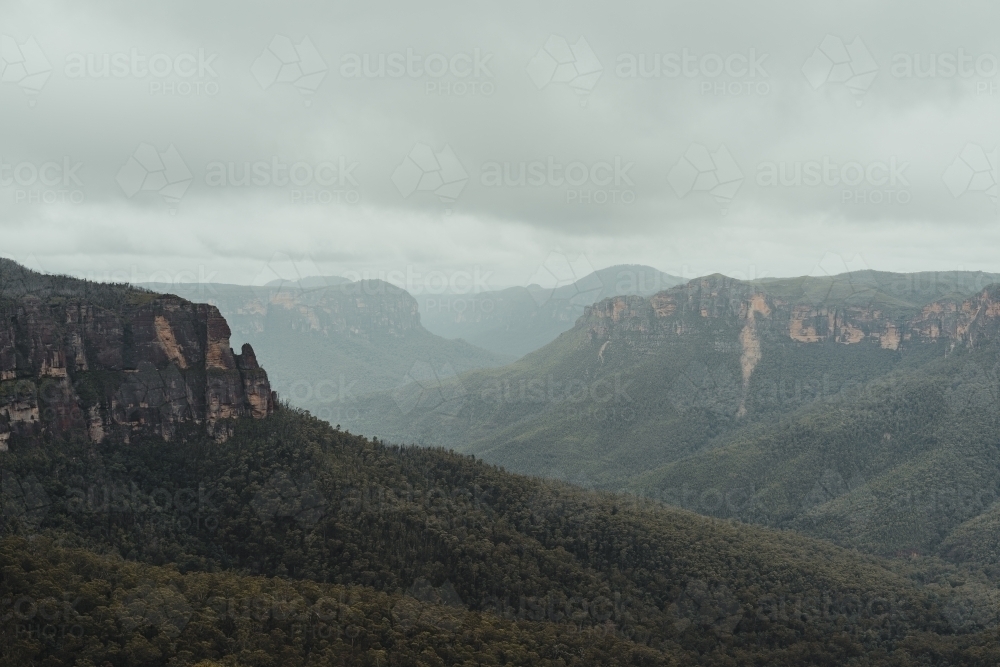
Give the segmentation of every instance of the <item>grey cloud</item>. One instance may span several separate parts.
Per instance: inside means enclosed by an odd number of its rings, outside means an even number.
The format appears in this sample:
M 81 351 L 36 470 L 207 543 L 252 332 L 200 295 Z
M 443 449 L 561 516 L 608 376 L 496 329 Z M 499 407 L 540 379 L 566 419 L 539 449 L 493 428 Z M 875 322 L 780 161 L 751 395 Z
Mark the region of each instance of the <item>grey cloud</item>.
M 485 266 L 503 283 L 522 283 L 550 252 L 584 253 L 595 266 L 639 260 L 667 270 L 791 273 L 808 271 L 825 253 L 860 254 L 876 269 L 999 268 L 980 248 L 1000 221 L 996 203 L 1000 42 L 996 4 L 867 3 L 703 3 L 690 6 L 508 3 L 496 8 L 461 4 L 221 3 L 19 2 L 5 11 L 4 44 L 26 45 L 33 38 L 52 69 L 36 94 L 9 77 L 0 86 L 5 113 L 0 155 L 12 183 L 0 182 L 5 247 L 0 252 L 16 258 L 30 254 L 50 270 L 87 271 L 100 266 L 186 272 L 208 263 L 231 281 L 249 281 L 275 251 L 311 258 L 322 271 Z M 674 188 L 670 172 L 694 145 L 728 152 L 743 179 L 735 193 L 720 198 L 713 167 L 698 170 L 699 184 Z M 403 189 L 392 176 L 420 144 L 441 156 L 449 146 L 467 180 L 443 199 L 434 179 L 452 167 L 426 163 Z M 173 147 L 191 176 L 187 187 L 165 192 L 155 163 L 120 174 L 144 144 L 163 156 Z M 970 144 L 988 158 L 974 185 L 944 175 Z M 41 67 L 21 52 L 3 53 L 5 67 Z

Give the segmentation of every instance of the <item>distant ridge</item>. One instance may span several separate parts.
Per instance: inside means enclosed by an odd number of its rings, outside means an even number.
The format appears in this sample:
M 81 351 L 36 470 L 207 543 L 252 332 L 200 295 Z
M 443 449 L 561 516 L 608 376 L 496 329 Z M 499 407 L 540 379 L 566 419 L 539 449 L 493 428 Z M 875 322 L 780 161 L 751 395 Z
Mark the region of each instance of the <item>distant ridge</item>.
M 544 287 L 538 284 L 464 295 L 417 295 L 422 321 L 428 330 L 447 338 L 460 338 L 495 353 L 513 357 L 520 357 L 541 347 L 572 327 L 586 307 L 604 298 L 619 295 L 634 295 L 648 296 L 681 283 L 681 279 L 644 265 L 617 265 L 587 274 L 574 281 L 550 287 Z

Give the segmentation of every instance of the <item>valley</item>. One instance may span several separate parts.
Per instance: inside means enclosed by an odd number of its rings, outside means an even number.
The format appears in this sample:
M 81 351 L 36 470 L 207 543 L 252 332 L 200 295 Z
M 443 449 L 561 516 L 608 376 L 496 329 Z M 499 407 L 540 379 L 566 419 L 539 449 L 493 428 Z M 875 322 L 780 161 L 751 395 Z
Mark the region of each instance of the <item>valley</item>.
M 997 478 L 995 347 L 997 309 L 995 288 L 874 307 L 849 295 L 806 310 L 770 288 L 712 276 L 653 295 L 612 297 L 589 307 L 572 330 L 510 366 L 468 371 L 445 381 L 465 384 L 458 410 L 427 409 L 425 391 L 389 400 L 418 428 L 434 427 L 465 449 L 389 443 L 376 424 L 402 429 L 391 413 L 373 422 L 371 437 L 319 419 L 272 392 L 264 356 L 248 343 L 233 353 L 230 326 L 215 307 L 137 288 L 41 275 L 7 261 L 0 264 L 0 305 L 9 324 L 0 347 L 3 535 L 0 539 L 3 600 L 17 601 L 4 623 L 3 659 L 12 662 L 212 665 L 276 654 L 292 665 L 309 659 L 521 664 L 837 664 L 992 664 L 1000 607 L 995 535 Z M 363 332 L 381 321 L 355 310 L 335 311 L 324 295 L 324 333 Z M 631 419 L 560 414 L 559 402 L 634 409 Z M 786 390 L 790 364 L 830 378 L 791 400 Z M 543 461 L 601 480 L 604 490 L 561 481 Z M 620 441 L 613 447 L 579 437 L 588 427 Z M 55 608 L 67 629 L 42 637 Z M 805 342 L 789 334 L 808 329 L 824 340 Z M 493 419 L 507 423 L 487 440 Z M 359 397 L 377 407 L 385 394 Z

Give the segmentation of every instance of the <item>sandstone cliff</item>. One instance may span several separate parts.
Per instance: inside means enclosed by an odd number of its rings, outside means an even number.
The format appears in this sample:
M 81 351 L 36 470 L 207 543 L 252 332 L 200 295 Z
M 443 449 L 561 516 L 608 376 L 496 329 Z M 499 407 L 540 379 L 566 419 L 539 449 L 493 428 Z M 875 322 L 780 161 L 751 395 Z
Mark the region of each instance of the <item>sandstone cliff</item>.
M 228 433 L 227 420 L 239 417 L 263 418 L 274 410 L 275 402 L 265 371 L 258 366 L 252 347 L 244 345 L 239 355 L 229 347 L 230 327 L 214 305 L 195 304 L 175 296 L 155 294 L 120 285 L 102 285 L 56 276 L 42 276 L 0 259 L 0 449 L 5 449 L 12 437 L 41 435 L 78 436 L 99 442 L 113 434 L 125 440 L 138 433 L 153 433 L 169 439 L 184 425 L 194 425 L 221 439 Z
M 603 360 L 617 349 L 647 354 L 695 336 L 718 352 L 739 353 L 744 395 L 757 364 L 767 349 L 792 345 L 870 345 L 887 351 L 904 351 L 927 345 L 940 345 L 944 355 L 959 346 L 974 347 L 987 342 L 1000 340 L 1000 285 L 990 285 L 965 299 L 951 296 L 922 304 L 906 303 L 890 294 L 859 294 L 846 299 L 817 303 L 771 293 L 766 287 L 713 274 L 646 298 L 633 296 L 608 298 L 588 308 L 577 326 L 584 327 Z M 746 413 L 741 403 L 736 415 Z
M 309 410 L 317 417 L 335 423 L 346 423 L 356 411 L 360 397 L 375 391 L 391 390 L 407 382 L 410 372 L 431 366 L 437 372 L 455 374 L 481 367 L 496 366 L 508 361 L 463 341 L 442 339 L 422 327 L 416 299 L 407 292 L 384 281 L 337 282 L 327 278 L 253 286 L 208 283 L 167 285 L 151 283 L 142 285 L 157 292 L 176 291 L 191 300 L 216 305 L 233 331 L 234 338 L 250 342 L 261 360 L 266 360 L 271 385 L 295 406 Z

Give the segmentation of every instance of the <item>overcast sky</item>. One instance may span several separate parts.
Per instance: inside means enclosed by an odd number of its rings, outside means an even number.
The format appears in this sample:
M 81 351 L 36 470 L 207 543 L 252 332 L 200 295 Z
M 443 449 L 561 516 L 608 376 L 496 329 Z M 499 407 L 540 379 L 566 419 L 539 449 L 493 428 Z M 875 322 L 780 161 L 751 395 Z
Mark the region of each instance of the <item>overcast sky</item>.
M 493 287 L 537 281 L 561 261 L 578 268 L 640 262 L 687 278 L 718 271 L 737 277 L 798 275 L 847 267 L 908 271 L 958 269 L 1000 270 L 996 151 L 1000 137 L 1000 7 L 997 3 L 863 2 L 704 3 L 474 3 L 187 2 L 5 0 L 1 9 L 0 254 L 44 270 L 115 280 L 205 280 L 246 283 L 295 274 L 390 275 L 418 291 L 428 278 Z

